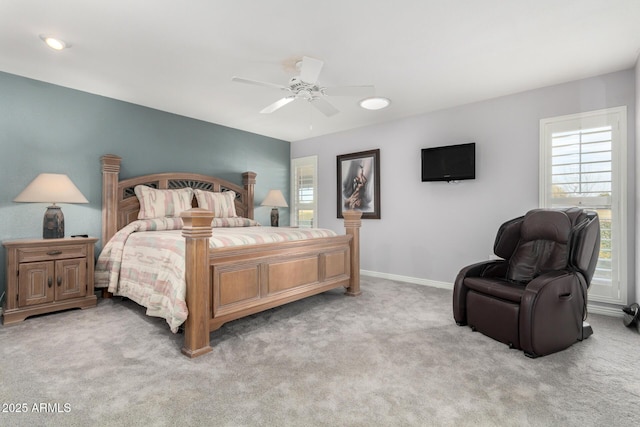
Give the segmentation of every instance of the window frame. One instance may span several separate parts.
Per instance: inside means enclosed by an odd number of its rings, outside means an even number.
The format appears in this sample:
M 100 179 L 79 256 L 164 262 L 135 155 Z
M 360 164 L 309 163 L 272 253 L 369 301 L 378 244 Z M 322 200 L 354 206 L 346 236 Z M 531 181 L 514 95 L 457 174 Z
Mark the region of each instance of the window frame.
M 302 204 L 306 209 L 304 210 L 311 210 L 313 214 L 311 225 L 312 229 L 317 227 L 318 208 L 317 206 L 318 202 L 317 198 L 318 190 L 318 155 L 311 155 L 313 156 L 308 156 L 291 159 L 291 197 L 290 218 L 291 226 L 300 227 L 298 213 Z M 313 200 L 309 203 L 301 203 L 299 199 L 298 184 L 298 170 L 303 167 L 311 167 L 313 171 L 313 179 Z
M 539 183 L 539 207 L 548 207 L 559 206 L 553 204 L 552 187 L 552 171 L 551 150 L 552 134 L 562 131 L 563 128 L 577 130 L 592 128 L 605 125 L 610 126 L 612 134 L 611 141 L 611 190 L 610 203 L 612 215 L 612 249 L 612 277 L 612 282 L 609 293 L 604 292 L 604 287 L 596 286 L 592 283 L 589 294 L 589 301 L 618 304 L 627 304 L 628 294 L 628 211 L 627 152 L 628 148 L 627 129 L 627 106 L 621 106 L 574 114 L 540 119 L 540 160 Z M 566 199 L 574 205 L 580 205 L 583 200 L 588 198 L 577 197 Z M 600 201 L 608 197 L 595 197 L 589 201 Z

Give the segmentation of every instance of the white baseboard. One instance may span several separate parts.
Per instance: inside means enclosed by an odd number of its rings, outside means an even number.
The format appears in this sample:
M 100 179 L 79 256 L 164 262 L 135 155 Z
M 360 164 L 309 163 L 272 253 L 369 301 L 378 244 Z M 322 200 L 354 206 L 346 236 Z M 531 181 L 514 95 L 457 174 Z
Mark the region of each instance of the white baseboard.
M 361 270 L 361 274 L 363 275 L 397 281 L 444 289 L 453 290 L 453 283 L 436 281 L 432 280 L 399 275 L 365 270 Z M 599 305 L 588 304 L 588 313 L 605 315 L 615 317 L 624 317 L 620 307 L 601 306 Z
M 605 315 L 613 317 L 617 317 L 622 318 L 624 314 L 621 309 L 621 307 L 615 307 L 601 306 L 590 304 L 588 304 L 588 311 L 589 313 Z
M 405 276 L 371 271 L 361 270 L 361 274 L 363 275 L 397 281 L 427 286 L 444 289 L 453 290 L 453 283 L 435 281 L 433 280 Z

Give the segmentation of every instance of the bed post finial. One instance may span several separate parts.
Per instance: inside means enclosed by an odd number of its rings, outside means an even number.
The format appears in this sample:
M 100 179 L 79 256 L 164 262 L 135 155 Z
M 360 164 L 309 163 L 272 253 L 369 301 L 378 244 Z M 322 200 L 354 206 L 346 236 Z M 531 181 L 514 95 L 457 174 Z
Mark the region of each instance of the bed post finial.
M 102 182 L 102 237 L 102 248 L 117 231 L 117 192 L 120 166 L 121 162 L 121 157 L 110 154 L 106 154 L 101 157 Z
M 247 203 L 247 217 L 250 219 L 254 219 L 254 188 L 256 181 L 256 173 L 248 171 L 242 174 L 243 178 L 243 183 L 244 187 L 247 191 L 248 198 Z
M 352 236 L 350 252 L 351 261 L 351 265 L 349 286 L 344 294 L 351 296 L 357 296 L 361 294 L 360 285 L 360 240 L 359 236 L 361 224 L 362 211 L 346 210 L 348 211 L 343 211 L 344 223 L 346 234 Z
M 181 353 L 193 358 L 212 351 L 209 335 L 210 334 L 209 321 L 211 317 L 210 308 L 210 294 L 209 239 L 212 235 L 212 228 L 211 224 L 214 217 L 213 212 L 198 208 L 193 208 L 181 213 L 183 224 L 182 234 L 185 239 L 185 261 L 186 301 L 189 314 L 185 323 L 184 344 Z

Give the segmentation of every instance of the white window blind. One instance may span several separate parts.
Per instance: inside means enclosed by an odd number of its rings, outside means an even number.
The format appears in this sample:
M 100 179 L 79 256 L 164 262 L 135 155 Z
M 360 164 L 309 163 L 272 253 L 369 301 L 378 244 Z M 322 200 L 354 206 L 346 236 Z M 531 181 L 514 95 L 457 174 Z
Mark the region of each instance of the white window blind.
M 291 213 L 292 225 L 300 227 L 317 227 L 317 156 L 310 156 L 301 158 L 292 159 L 291 169 L 292 173 L 291 181 L 292 185 L 291 193 L 293 201 L 291 209 Z
M 601 229 L 601 248 L 595 274 L 591 284 L 589 300 L 613 303 L 626 303 L 626 224 L 624 216 L 626 209 L 626 168 L 624 160 L 626 156 L 626 107 L 611 109 L 541 120 L 540 136 L 541 146 L 540 203 L 542 207 L 563 207 L 578 206 L 598 212 Z

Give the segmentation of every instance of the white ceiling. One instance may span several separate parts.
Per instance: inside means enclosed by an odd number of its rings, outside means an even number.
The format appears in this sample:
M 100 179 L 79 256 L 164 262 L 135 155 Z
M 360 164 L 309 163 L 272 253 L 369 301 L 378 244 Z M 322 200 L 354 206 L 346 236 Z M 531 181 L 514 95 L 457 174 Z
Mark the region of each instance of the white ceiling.
M 0 0 L 0 71 L 11 73 L 288 141 L 294 141 L 591 76 L 632 68 L 640 51 L 640 0 L 269 0 L 101 0 Z M 258 112 L 284 95 L 276 89 L 231 82 L 232 75 L 285 85 L 297 73 L 294 64 L 304 55 L 325 61 L 319 80 L 321 86 L 375 85 L 377 95 L 390 98 L 393 104 L 384 111 L 366 111 L 357 106 L 358 98 L 330 97 L 329 101 L 342 112 L 328 118 L 300 99 L 267 116 Z M 55 35 L 73 45 L 62 53 L 49 49 L 39 39 L 39 34 Z

